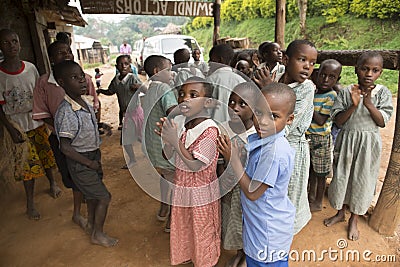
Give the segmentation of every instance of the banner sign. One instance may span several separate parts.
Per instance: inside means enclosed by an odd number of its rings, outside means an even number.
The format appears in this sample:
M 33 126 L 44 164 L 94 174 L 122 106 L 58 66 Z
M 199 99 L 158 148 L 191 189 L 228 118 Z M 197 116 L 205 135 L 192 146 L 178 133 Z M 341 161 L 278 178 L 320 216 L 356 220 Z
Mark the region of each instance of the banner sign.
M 166 16 L 211 17 L 213 16 L 213 2 L 193 1 L 179 1 L 145 0 L 80 0 L 82 12 L 86 14 L 124 14 L 143 15 Z

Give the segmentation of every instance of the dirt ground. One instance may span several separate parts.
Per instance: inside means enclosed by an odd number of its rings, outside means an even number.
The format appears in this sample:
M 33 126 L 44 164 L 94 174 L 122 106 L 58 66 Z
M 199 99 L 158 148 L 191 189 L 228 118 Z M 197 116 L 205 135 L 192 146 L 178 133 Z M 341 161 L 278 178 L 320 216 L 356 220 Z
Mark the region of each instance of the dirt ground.
M 136 267 L 149 266 L 153 267 L 169 266 L 169 234 L 163 232 L 164 224 L 156 220 L 156 214 L 159 206 L 158 202 L 142 191 L 128 171 L 121 168 L 125 163 L 121 147 L 119 143 L 120 133 L 117 129 L 118 123 L 118 104 L 115 96 L 100 96 L 102 104 L 102 121 L 113 125 L 113 136 L 103 136 L 101 149 L 105 183 L 112 194 L 112 198 L 106 223 L 105 230 L 108 234 L 119 238 L 119 244 L 113 248 L 105 248 L 91 244 L 88 236 L 76 225 L 71 222 L 72 208 L 72 193 L 63 187 L 63 195 L 57 199 L 52 199 L 48 194 L 48 181 L 44 178 L 37 181 L 35 200 L 42 217 L 39 221 L 29 221 L 25 215 L 25 198 L 22 184 L 18 184 L 10 194 L 1 197 L 0 217 L 0 266 L 113 266 Z M 400 252 L 398 237 L 384 238 L 367 226 L 367 218 L 362 218 L 359 223 L 361 238 L 357 241 L 348 241 L 346 237 L 346 222 L 340 223 L 329 228 L 323 226 L 323 219 L 335 213 L 325 198 L 322 212 L 313 213 L 313 218 L 305 228 L 293 238 L 290 266 L 376 266 L 380 260 L 379 266 L 399 266 Z M 380 180 L 384 178 L 386 168 L 389 159 L 394 128 L 394 117 L 388 126 L 382 130 L 383 148 L 383 155 Z M 143 177 L 150 173 L 138 142 L 135 147 L 138 163 L 134 168 L 134 174 Z M 104 72 L 103 83 L 106 87 L 114 74 L 114 67 L 105 66 L 100 69 Z M 235 252 L 222 250 L 220 260 L 217 266 L 222 266 Z M 57 180 L 61 186 L 60 176 L 57 172 Z M 86 70 L 90 74 L 94 74 L 94 70 Z M 356 255 L 361 256 L 358 261 Z

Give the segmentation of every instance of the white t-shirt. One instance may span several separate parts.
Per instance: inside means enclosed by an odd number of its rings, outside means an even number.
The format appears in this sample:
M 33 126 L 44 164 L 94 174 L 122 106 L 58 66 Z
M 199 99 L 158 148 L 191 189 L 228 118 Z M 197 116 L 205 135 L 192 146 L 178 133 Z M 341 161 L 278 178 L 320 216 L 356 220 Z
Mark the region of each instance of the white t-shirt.
M 42 125 L 44 121 L 36 121 L 32 119 L 33 97 L 33 92 L 36 82 L 39 77 L 36 67 L 31 62 L 22 61 L 22 66 L 17 72 L 10 72 L 0 67 L 0 104 L 2 107 L 5 114 L 8 115 L 11 120 L 16 123 L 26 132 L 34 129 Z

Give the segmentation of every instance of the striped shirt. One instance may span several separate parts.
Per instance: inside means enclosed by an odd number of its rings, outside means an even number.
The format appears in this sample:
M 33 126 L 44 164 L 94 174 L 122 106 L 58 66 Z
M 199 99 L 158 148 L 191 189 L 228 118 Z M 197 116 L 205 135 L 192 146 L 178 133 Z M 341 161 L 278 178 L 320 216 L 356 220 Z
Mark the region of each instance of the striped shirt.
M 315 120 L 313 119 L 309 128 L 307 131 L 307 134 L 315 134 L 325 136 L 330 134 L 331 133 L 332 121 L 330 117 L 330 113 L 334 103 L 337 95 L 335 91 L 333 90 L 319 94 L 317 92 L 314 96 L 313 104 L 314 106 L 314 112 L 318 112 L 319 114 L 328 116 L 328 118 L 324 124 L 322 125 L 317 124 Z

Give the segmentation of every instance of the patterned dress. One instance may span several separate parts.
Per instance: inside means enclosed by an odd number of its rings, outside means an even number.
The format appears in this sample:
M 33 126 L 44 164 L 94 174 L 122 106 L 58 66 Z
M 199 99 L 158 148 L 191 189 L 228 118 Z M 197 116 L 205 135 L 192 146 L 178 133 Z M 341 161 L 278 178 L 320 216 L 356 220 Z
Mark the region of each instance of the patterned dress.
M 382 146 L 379 128 L 371 117 L 369 112 L 363 104 L 363 99 L 362 97 L 357 108 L 343 126 L 337 137 L 334 152 L 333 178 L 328 191 L 328 198 L 333 208 L 340 210 L 344 204 L 349 205 L 350 212 L 358 215 L 362 215 L 366 213 L 370 205 L 375 192 L 375 188 L 379 173 L 380 163 L 380 158 Z M 385 124 L 388 122 L 393 112 L 392 99 L 391 93 L 384 85 L 377 85 L 371 94 L 372 102 L 382 114 Z M 352 104 L 351 95 L 351 86 L 340 91 L 331 112 L 333 119 L 339 112 L 347 110 Z
M 218 180 L 216 174 L 216 169 L 218 154 L 216 143 L 219 132 L 217 126 L 213 127 L 206 127 L 200 134 L 187 148 L 192 155 L 197 159 L 205 163 L 205 167 L 197 172 L 189 171 L 180 158 L 176 157 L 176 167 L 175 184 L 176 188 L 173 197 L 173 204 L 171 216 L 171 230 L 170 239 L 171 261 L 171 265 L 177 265 L 190 260 L 194 263 L 194 266 L 205 267 L 213 266 L 217 264 L 220 254 L 220 232 L 221 228 L 220 203 L 216 192 L 219 192 Z M 202 124 L 210 120 L 206 120 L 190 130 L 184 130 L 181 136 L 181 141 L 185 144 L 188 136 Z M 183 198 L 186 203 L 182 203 Z
M 243 229 L 242 208 L 240 198 L 240 186 L 238 183 L 238 179 L 234 173 L 231 164 L 228 165 L 223 174 L 219 177 L 221 188 L 221 195 L 228 191 L 221 199 L 222 217 L 222 236 L 223 248 L 227 250 L 238 250 L 243 248 L 242 227 Z M 229 136 L 233 144 L 236 141 L 239 147 L 243 147 L 240 158 L 243 166 L 245 166 L 248 157 L 248 153 L 244 147 L 247 142 L 247 137 L 256 132 L 254 127 L 252 127 L 242 134 L 236 134 L 229 126 L 230 123 L 226 122 L 221 124 L 220 128 L 221 132 Z
M 295 165 L 288 187 L 288 197 L 296 208 L 296 215 L 294 227 L 294 234 L 296 234 L 307 224 L 311 217 L 307 195 L 307 189 L 309 173 L 310 160 L 309 147 L 305 135 L 306 132 L 311 123 L 313 115 L 313 102 L 315 86 L 311 80 L 307 80 L 302 83 L 293 83 L 288 85 L 294 90 L 296 97 L 296 102 L 294 114 L 294 122 L 290 125 L 286 126 L 287 135 L 286 135 L 290 145 L 296 150 L 295 161 Z

